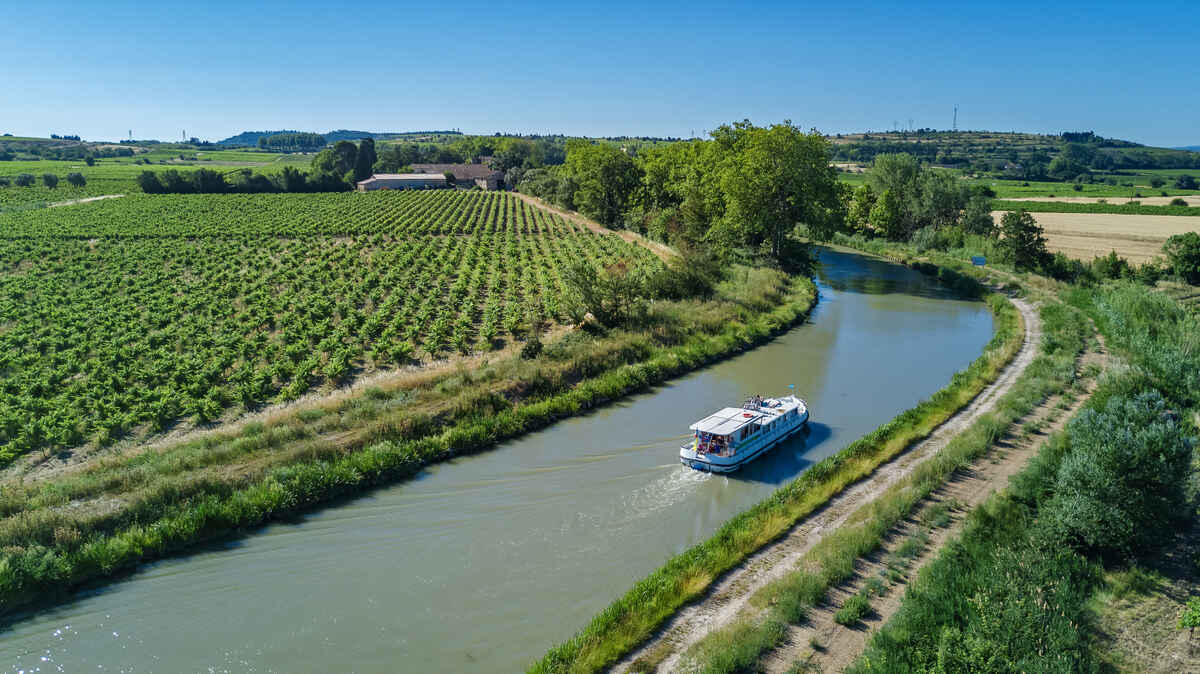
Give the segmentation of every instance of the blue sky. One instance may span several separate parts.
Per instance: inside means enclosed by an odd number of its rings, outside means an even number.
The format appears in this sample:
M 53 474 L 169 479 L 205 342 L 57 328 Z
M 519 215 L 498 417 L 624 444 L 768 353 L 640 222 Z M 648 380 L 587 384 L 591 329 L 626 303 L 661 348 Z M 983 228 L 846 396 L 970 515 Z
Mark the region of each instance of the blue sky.
M 1199 11 L 1186 2 L 990 3 L 960 2 L 712 3 L 520 3 L 286 2 L 23 2 L 4 0 L 5 39 L 0 42 L 0 131 L 23 135 L 78 133 L 87 139 L 164 138 L 187 134 L 216 140 L 244 130 L 346 128 L 376 131 L 459 128 L 466 132 L 558 132 L 570 134 L 688 136 L 743 117 L 762 124 L 786 119 L 829 133 L 908 127 L 950 128 L 955 104 L 960 128 L 1044 132 L 1086 130 L 1154 145 L 1200 144 Z

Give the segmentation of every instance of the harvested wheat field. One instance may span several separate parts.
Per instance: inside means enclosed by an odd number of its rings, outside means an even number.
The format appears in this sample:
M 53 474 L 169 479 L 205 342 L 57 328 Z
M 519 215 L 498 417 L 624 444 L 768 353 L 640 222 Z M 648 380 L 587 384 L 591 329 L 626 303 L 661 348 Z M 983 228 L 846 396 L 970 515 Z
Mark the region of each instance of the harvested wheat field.
M 1172 216 L 1064 213 L 1033 213 L 1034 218 L 1044 229 L 1048 249 L 1077 259 L 1088 260 L 1114 250 L 1131 262 L 1143 263 L 1160 254 L 1162 245 L 1170 236 L 1200 229 L 1200 218 Z M 998 224 L 1004 212 L 996 210 L 993 215 Z

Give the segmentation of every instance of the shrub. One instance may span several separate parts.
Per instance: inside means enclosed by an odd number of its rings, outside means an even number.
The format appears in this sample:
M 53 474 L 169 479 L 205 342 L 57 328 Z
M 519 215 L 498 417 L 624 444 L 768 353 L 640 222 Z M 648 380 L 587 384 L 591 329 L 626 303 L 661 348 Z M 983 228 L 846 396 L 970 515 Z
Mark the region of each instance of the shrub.
M 23 187 L 32 186 L 34 183 L 35 177 L 31 174 L 23 173 L 18 175 L 17 175 L 14 181 L 15 185 Z
M 1149 181 L 1151 186 L 1156 189 L 1161 188 L 1166 182 L 1162 177 L 1156 176 Z
M 1190 175 L 1185 174 L 1177 177 L 1174 183 L 1174 187 L 1177 189 L 1181 189 L 1194 190 L 1200 188 L 1200 184 L 1198 184 L 1196 178 Z
M 1172 236 L 1164 243 L 1163 250 L 1174 272 L 1191 285 L 1200 285 L 1200 235 L 1196 232 L 1188 232 L 1186 233 Z
M 1078 183 L 1074 183 L 1076 184 L 1073 184 L 1072 189 L 1077 192 L 1082 192 L 1083 188 L 1082 184 Z
M 1172 199 L 1169 205 L 1171 206 L 1186 207 L 1189 205 L 1188 202 L 1181 198 L 1175 197 L 1177 198 Z
M 48 188 L 52 189 L 56 188 L 59 182 L 59 179 L 57 175 L 50 173 L 45 173 L 42 177 L 44 185 Z
M 86 183 L 86 179 L 80 172 L 72 172 L 67 174 L 66 179 L 69 184 L 75 187 L 83 187 Z
M 870 613 L 871 609 L 870 603 L 868 598 L 861 594 L 857 594 L 847 599 L 842 608 L 835 613 L 834 619 L 839 625 L 849 626 L 853 625 Z
M 1045 508 L 1041 524 L 1043 533 L 1056 543 L 1063 543 L 1084 552 L 1094 552 L 1105 556 L 1126 555 L 1160 540 L 1170 531 L 1168 525 L 1185 509 L 1185 486 L 1192 452 L 1176 420 L 1166 413 L 1166 402 L 1158 391 L 1146 391 L 1133 397 L 1115 396 L 1100 410 L 1087 409 L 1069 424 L 1070 450 L 1058 470 L 1051 500 Z
M 532 359 L 537 357 L 543 350 L 543 344 L 534 333 L 524 344 L 520 352 L 521 359 Z

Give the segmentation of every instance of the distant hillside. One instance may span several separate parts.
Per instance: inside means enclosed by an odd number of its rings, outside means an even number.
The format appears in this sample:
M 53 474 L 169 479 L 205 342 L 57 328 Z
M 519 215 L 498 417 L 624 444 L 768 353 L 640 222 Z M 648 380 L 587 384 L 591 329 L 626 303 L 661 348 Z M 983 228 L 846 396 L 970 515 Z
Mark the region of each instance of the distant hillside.
M 246 146 L 257 147 L 259 138 L 272 135 L 284 133 L 299 133 L 295 130 L 273 130 L 271 131 L 246 131 L 231 137 L 218 141 L 216 144 L 226 146 Z
M 1190 146 L 1185 146 L 1173 148 L 1173 149 L 1189 151 L 1196 152 L 1200 152 L 1200 145 L 1194 145 Z
M 461 132 L 445 130 L 439 131 L 383 132 L 374 132 L 340 129 L 322 134 L 328 143 L 332 143 L 343 140 L 356 141 L 365 138 L 372 138 L 376 140 L 386 140 L 404 138 L 414 136 L 451 135 L 461 135 Z M 244 146 L 257 147 L 259 138 L 272 135 L 286 133 L 301 133 L 293 129 L 292 130 L 246 131 L 217 142 L 219 146 Z
M 1200 154 L 1184 150 L 1145 146 L 1125 140 L 1105 138 L 1088 131 L 1049 135 L 1003 132 L 965 131 L 939 131 L 928 128 L 912 131 L 870 132 L 832 136 L 834 161 L 870 163 L 877 154 L 906 152 L 934 165 L 960 168 L 981 173 L 1003 172 L 1014 178 L 1039 179 L 1049 175 L 1062 179 L 1093 171 L 1113 171 L 1143 169 L 1200 169 Z

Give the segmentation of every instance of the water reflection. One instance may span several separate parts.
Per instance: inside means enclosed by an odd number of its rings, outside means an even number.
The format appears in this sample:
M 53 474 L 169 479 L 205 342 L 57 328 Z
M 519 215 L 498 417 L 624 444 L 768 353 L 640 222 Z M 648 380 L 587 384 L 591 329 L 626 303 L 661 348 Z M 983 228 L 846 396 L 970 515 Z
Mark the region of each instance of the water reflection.
M 820 247 L 818 254 L 817 276 L 821 282 L 838 291 L 875 295 L 902 294 L 920 297 L 947 299 L 967 299 L 952 289 L 932 282 L 922 275 L 900 265 L 861 255 Z

